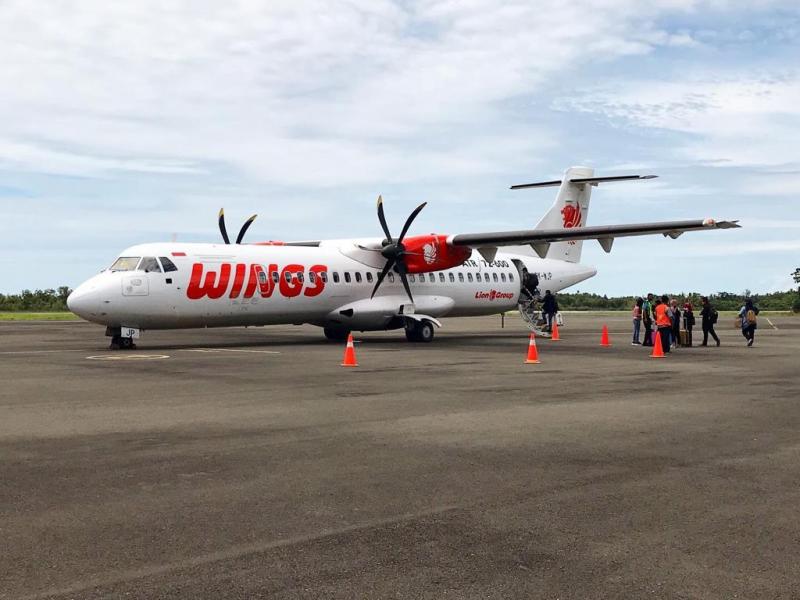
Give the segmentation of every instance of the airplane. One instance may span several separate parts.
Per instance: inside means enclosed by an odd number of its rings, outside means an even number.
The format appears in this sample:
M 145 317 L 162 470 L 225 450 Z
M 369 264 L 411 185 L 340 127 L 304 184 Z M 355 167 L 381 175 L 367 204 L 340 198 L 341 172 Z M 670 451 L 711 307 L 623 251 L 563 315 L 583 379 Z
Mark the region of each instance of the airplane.
M 352 332 L 403 329 L 409 342 L 431 342 L 441 318 L 501 314 L 524 306 L 526 298 L 536 297 L 543 288 L 555 293 L 596 275 L 596 268 L 579 263 L 583 240 L 595 239 L 607 253 L 617 237 L 660 234 L 674 239 L 686 232 L 738 228 L 738 222 L 707 219 L 599 226 L 586 226 L 592 188 L 603 183 L 653 179 L 655 175 L 628 175 L 596 177 L 591 167 L 570 167 L 561 179 L 511 186 L 515 190 L 559 186 L 555 202 L 533 229 L 482 233 L 406 235 L 425 202 L 411 212 L 397 238 L 389 230 L 380 196 L 376 210 L 384 237 L 285 242 L 241 243 L 256 214 L 246 221 L 231 245 L 222 209 L 218 221 L 224 243 L 148 243 L 125 248 L 109 267 L 76 288 L 67 299 L 68 308 L 83 319 L 106 326 L 112 349 L 135 349 L 134 340 L 147 330 L 311 323 L 322 328 L 327 339 L 341 341 Z M 531 291 L 529 283 L 538 279 L 538 289 Z

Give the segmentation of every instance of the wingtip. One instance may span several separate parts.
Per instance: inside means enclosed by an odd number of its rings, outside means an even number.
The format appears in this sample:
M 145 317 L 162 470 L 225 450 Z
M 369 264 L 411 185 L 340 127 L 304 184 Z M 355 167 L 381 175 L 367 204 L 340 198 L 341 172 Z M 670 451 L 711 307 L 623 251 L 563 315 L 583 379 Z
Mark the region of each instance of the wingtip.
M 218 215 L 218 217 L 223 217 L 224 215 L 224 208 L 220 208 Z

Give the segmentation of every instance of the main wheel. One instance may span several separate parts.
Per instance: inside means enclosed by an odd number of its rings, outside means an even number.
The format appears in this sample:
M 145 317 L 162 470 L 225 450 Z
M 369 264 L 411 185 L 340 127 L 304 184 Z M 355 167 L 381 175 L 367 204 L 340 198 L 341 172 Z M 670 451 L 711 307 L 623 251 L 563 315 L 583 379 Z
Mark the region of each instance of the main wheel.
M 433 323 L 427 320 L 421 321 L 423 322 L 410 321 L 406 327 L 406 336 L 408 341 L 428 343 L 432 341 L 434 337 L 434 327 Z
M 324 327 L 324 335 L 328 340 L 337 342 L 346 341 L 350 333 L 350 331 L 346 329 L 330 327 Z

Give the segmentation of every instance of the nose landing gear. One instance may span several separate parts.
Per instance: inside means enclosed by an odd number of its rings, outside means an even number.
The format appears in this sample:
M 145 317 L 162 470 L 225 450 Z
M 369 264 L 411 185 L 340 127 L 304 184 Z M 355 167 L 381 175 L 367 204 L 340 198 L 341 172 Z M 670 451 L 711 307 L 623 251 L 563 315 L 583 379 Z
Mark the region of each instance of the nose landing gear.
M 131 337 L 122 337 L 122 328 L 118 327 L 107 327 L 106 332 L 106 336 L 111 337 L 111 342 L 109 348 L 111 350 L 131 350 L 136 349 L 136 345 Z

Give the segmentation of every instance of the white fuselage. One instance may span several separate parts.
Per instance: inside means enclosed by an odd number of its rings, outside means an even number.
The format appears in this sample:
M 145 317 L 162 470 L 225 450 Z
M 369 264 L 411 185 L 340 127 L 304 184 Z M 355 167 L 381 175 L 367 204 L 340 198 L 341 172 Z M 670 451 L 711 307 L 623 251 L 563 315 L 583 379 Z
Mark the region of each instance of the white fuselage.
M 519 301 L 522 267 L 539 276 L 541 290 L 558 291 L 595 275 L 596 269 L 580 264 L 520 254 L 498 252 L 493 262 L 486 262 L 477 252 L 459 266 L 446 270 L 408 276 L 414 300 L 412 305 L 395 273 L 386 278 L 374 298 L 370 298 L 380 268 L 366 264 L 354 241 L 341 240 L 312 246 L 193 244 L 160 243 L 139 245 L 127 249 L 119 256 L 132 258 L 167 257 L 177 270 L 168 271 L 168 261 L 159 260 L 155 270 L 144 272 L 145 260 L 125 270 L 107 269 L 78 287 L 69 298 L 70 309 L 87 320 L 108 326 L 162 329 L 304 323 L 355 330 L 377 330 L 398 327 L 403 315 L 420 314 L 433 317 L 490 315 L 514 309 Z

